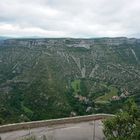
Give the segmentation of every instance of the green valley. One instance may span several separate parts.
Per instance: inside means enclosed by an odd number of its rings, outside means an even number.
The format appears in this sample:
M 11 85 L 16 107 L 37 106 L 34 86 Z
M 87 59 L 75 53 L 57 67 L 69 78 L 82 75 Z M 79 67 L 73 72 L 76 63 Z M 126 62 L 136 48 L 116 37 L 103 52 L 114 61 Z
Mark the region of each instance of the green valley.
M 65 117 L 98 113 L 114 113 L 121 108 L 125 100 L 129 97 L 133 97 L 138 105 L 140 105 L 140 39 L 121 37 L 119 38 L 103 38 L 83 39 L 61 38 L 42 38 L 12 39 L 0 40 L 0 123 L 3 124 L 17 122 L 37 120 L 58 118 Z

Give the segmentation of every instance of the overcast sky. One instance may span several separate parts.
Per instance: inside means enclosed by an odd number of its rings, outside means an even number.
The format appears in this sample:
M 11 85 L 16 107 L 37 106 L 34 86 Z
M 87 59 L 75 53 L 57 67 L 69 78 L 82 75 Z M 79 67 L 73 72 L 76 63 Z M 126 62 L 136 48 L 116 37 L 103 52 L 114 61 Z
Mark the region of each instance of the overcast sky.
M 0 36 L 23 36 L 58 37 L 114 37 L 118 36 L 135 37 L 140 38 L 140 0 L 0 0 Z

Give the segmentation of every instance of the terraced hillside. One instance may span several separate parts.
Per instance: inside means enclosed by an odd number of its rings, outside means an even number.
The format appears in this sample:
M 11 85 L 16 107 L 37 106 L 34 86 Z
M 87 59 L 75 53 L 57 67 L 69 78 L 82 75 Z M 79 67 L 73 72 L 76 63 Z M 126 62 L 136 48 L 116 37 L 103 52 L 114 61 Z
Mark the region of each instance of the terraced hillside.
M 109 113 L 113 113 L 119 109 L 127 97 L 134 96 L 138 104 L 140 104 L 140 39 L 116 38 L 83 39 L 75 39 L 67 38 L 55 39 L 15 39 L 1 40 L 0 43 L 0 123 L 19 122 L 24 121 L 45 119 L 88 114 L 100 112 Z

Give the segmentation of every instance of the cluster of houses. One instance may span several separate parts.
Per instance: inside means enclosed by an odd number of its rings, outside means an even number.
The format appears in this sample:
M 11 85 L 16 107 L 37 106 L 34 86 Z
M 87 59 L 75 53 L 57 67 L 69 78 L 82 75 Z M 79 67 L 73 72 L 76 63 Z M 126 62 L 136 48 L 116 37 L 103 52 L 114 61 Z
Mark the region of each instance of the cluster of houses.
M 75 97 L 76 98 L 80 101 L 83 102 L 88 103 L 89 101 L 90 100 L 85 97 L 81 95 L 76 94 Z
M 111 100 L 122 100 L 120 99 L 125 98 L 129 96 L 129 92 L 127 90 L 123 90 L 125 91 L 119 96 L 118 95 L 116 96 L 112 96 Z

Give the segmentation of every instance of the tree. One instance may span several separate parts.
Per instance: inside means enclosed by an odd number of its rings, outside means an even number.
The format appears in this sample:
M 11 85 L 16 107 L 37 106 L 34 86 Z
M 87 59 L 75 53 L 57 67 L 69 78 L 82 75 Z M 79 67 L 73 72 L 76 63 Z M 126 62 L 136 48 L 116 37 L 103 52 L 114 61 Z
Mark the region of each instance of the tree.
M 103 121 L 104 127 L 104 131 L 103 129 L 106 138 L 108 139 L 106 140 L 136 140 L 140 139 L 140 129 L 139 114 L 139 110 L 136 104 L 133 99 L 128 99 L 125 103 L 124 107 L 115 115 L 115 117 L 107 119 L 108 120 Z

